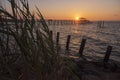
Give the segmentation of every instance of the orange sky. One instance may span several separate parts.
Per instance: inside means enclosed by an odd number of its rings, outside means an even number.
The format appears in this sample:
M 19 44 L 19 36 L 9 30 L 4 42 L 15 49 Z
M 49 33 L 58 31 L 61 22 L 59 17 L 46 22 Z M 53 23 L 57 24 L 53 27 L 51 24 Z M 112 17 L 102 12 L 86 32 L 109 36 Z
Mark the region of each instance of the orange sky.
M 32 11 L 35 11 L 35 7 L 34 7 L 35 5 L 38 6 L 38 7 L 45 18 L 58 19 L 75 19 L 77 17 L 84 17 L 91 20 L 120 20 L 120 0 L 28 0 L 30 4 L 31 7 L 30 7 Z M 3 1 L 5 0 L 1 0 Z M 7 4 L 6 5 L 7 7 Z
M 36 3 L 35 3 L 39 8 L 45 17 L 46 18 L 64 19 L 75 19 L 75 17 L 84 17 L 91 20 L 120 20 L 120 0 L 40 0 L 38 1 L 36 0 Z

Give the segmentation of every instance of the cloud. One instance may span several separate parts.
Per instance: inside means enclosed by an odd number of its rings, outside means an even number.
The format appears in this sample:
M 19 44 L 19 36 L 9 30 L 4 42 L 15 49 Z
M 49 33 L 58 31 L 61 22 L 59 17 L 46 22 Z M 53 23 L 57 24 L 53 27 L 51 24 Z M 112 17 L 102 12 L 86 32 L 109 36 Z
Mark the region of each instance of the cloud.
M 119 15 L 118 14 L 114 14 L 113 16 L 118 17 Z

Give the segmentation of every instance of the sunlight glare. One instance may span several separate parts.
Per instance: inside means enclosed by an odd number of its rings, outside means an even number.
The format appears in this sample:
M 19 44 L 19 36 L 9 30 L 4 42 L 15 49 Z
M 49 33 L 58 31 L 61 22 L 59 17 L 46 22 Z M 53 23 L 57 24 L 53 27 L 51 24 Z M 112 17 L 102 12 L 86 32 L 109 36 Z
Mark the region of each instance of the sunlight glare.
M 79 18 L 78 16 L 74 18 L 76 19 L 74 20 L 77 20 L 78 22 Z

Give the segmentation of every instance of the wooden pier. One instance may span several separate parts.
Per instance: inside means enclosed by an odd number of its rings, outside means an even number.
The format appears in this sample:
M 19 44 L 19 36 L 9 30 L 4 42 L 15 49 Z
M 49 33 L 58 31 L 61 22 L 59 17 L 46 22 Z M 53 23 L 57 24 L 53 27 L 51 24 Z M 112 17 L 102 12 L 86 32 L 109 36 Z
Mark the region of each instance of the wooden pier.
M 76 24 L 76 21 L 74 20 L 56 20 L 48 19 L 50 20 L 46 20 L 46 23 L 49 25 L 72 25 Z

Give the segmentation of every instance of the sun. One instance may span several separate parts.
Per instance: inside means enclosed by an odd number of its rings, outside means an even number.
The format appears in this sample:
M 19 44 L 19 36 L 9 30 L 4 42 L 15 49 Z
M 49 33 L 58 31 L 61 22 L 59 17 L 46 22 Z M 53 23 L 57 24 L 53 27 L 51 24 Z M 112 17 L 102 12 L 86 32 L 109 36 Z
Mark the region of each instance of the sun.
M 79 18 L 78 16 L 74 18 L 76 19 L 74 20 L 77 20 L 78 22 Z

